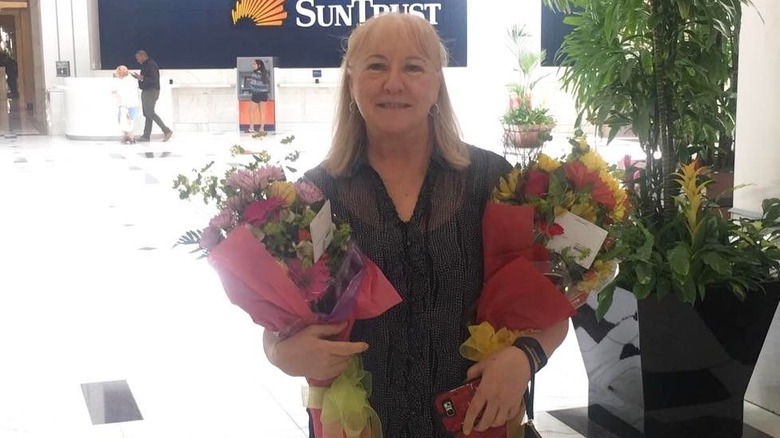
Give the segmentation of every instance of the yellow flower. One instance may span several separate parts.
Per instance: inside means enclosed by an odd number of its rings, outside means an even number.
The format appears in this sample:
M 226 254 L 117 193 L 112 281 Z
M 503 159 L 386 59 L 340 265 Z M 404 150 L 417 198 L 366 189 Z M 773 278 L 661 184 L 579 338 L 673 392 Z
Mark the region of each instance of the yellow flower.
M 706 173 L 708 169 L 704 167 L 698 168 L 696 162 L 692 162 L 688 164 L 681 166 L 680 171 L 675 174 L 676 179 L 680 186 L 682 192 L 679 196 L 683 199 L 687 199 L 687 205 L 683 205 L 689 228 L 693 234 L 698 226 L 698 214 L 700 209 L 704 202 L 703 192 L 707 183 L 697 183 L 698 176 Z
M 505 177 L 501 177 L 499 183 L 498 187 L 494 188 L 492 195 L 492 199 L 495 201 L 507 201 L 515 198 L 519 179 L 522 175 L 520 169 L 514 167 Z
M 577 146 L 580 152 L 585 152 L 589 151 L 590 148 L 585 137 L 579 137 L 575 140 L 577 141 Z
M 576 202 L 576 198 L 575 194 L 571 191 L 567 191 L 565 194 L 564 198 L 563 205 L 566 209 L 570 209 L 574 204 Z
M 269 196 L 281 198 L 284 202 L 284 206 L 290 206 L 296 199 L 296 191 L 295 187 L 292 183 L 283 181 L 276 181 L 271 184 L 269 188 Z
M 597 213 L 594 207 L 589 203 L 580 203 L 572 206 L 571 211 L 574 214 L 592 223 L 595 223 L 597 218 Z
M 544 172 L 550 173 L 554 171 L 560 167 L 560 163 L 544 153 L 540 153 L 537 159 L 538 165 Z
M 596 151 L 588 150 L 585 154 L 580 157 L 580 161 L 591 171 L 598 171 L 604 169 L 608 167 L 606 163 L 603 159 Z M 585 145 L 587 148 L 587 143 Z
M 622 221 L 625 217 L 626 213 L 626 209 L 623 203 L 617 205 L 615 209 L 611 212 L 610 216 L 611 216 L 613 220 L 618 221 Z

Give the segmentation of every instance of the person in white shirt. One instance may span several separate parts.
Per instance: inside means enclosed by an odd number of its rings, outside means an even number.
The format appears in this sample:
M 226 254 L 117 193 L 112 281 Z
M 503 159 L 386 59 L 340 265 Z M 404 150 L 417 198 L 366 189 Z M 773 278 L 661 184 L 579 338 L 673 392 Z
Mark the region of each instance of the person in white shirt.
M 124 135 L 122 143 L 127 144 L 133 144 L 136 142 L 133 131 L 140 102 L 138 94 L 137 82 L 133 78 L 129 76 L 128 67 L 121 65 L 116 68 L 115 75 L 117 79 L 117 85 L 115 86 L 114 93 L 117 97 L 119 109 L 118 112 L 118 120 L 120 128 Z

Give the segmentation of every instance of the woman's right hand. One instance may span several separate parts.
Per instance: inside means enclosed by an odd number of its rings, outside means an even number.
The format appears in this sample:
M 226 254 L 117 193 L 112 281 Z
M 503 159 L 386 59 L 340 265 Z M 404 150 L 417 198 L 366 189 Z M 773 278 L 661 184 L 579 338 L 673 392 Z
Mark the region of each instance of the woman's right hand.
M 308 326 L 289 338 L 280 339 L 266 329 L 264 333 L 264 343 L 266 354 L 272 364 L 287 374 L 293 376 L 300 376 L 322 380 L 326 380 L 336 377 L 346 369 L 349 360 L 353 355 L 361 353 L 367 349 L 368 345 L 363 342 L 356 342 L 334 341 L 327 339 L 338 336 L 346 327 L 347 322 L 337 324 Z

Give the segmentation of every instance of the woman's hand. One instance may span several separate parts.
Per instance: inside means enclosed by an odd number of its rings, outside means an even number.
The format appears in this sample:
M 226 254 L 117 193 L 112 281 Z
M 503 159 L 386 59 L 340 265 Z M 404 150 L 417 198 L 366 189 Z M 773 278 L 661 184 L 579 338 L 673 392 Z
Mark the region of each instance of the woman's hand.
M 521 350 L 515 347 L 509 347 L 499 352 L 487 357 L 469 368 L 467 375 L 468 381 L 481 377 L 481 382 L 471 402 L 464 419 L 463 429 L 464 435 L 469 435 L 472 430 L 483 431 L 491 427 L 499 427 L 520 414 L 523 397 L 530 379 L 530 366 L 526 354 Z M 475 425 L 475 419 L 482 413 L 479 423 Z
M 264 334 L 264 343 L 266 354 L 272 364 L 287 374 L 293 376 L 302 376 L 320 380 L 324 380 L 336 377 L 346 369 L 349 360 L 353 355 L 361 353 L 367 349 L 368 345 L 363 342 L 353 342 L 331 341 L 326 338 L 335 337 L 346 328 L 347 323 L 327 325 L 310 325 L 289 338 L 280 339 L 267 330 Z

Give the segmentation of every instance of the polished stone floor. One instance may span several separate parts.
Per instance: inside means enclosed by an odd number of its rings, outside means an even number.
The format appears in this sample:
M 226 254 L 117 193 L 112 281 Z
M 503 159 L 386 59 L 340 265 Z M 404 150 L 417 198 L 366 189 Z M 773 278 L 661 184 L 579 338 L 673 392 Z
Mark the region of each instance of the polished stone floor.
M 173 244 L 184 231 L 204 226 L 211 214 L 202 204 L 181 202 L 171 187 L 174 176 L 214 160 L 223 164 L 242 159 L 230 157 L 230 146 L 241 143 L 246 149 L 266 149 L 280 157 L 294 147 L 302 153 L 298 168 L 306 170 L 324 156 L 328 131 L 300 130 L 292 147 L 279 144 L 281 135 L 261 140 L 235 134 L 176 134 L 169 143 L 156 142 L 127 146 L 112 142 L 79 142 L 48 136 L 11 136 L 0 138 L 0 229 L 2 233 L 0 256 L 0 438 L 96 437 L 105 438 L 192 438 L 305 437 L 306 417 L 300 401 L 301 379 L 288 377 L 267 363 L 261 347 L 261 331 L 241 310 L 229 303 L 209 265 Z M 549 411 L 584 407 L 587 403 L 587 379 L 574 336 L 570 336 L 538 378 L 537 411 Z M 772 436 L 780 436 L 780 418 L 746 403 L 746 422 Z M 582 436 L 544 412 L 539 413 L 537 423 L 546 438 Z M 612 161 L 637 152 L 634 143 L 623 142 L 599 149 Z M 558 141 L 551 150 L 563 150 L 566 144 Z

